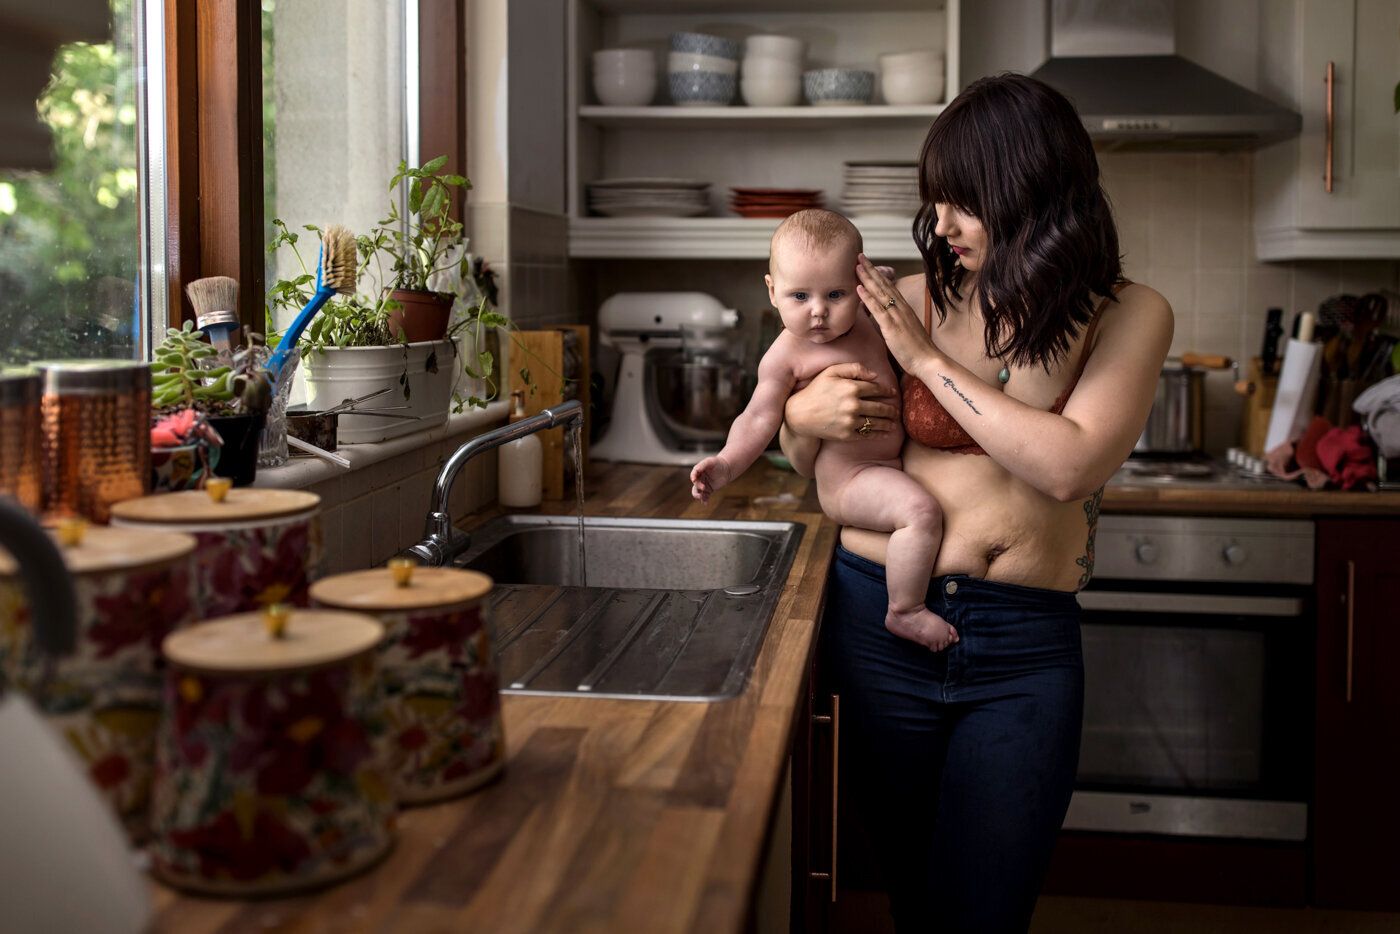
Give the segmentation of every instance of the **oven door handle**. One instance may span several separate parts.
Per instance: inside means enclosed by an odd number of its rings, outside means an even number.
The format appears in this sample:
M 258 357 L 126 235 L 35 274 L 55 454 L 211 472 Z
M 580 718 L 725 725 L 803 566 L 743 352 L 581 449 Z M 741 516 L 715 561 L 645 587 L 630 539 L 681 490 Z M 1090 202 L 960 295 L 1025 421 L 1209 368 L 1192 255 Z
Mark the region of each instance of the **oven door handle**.
M 1076 595 L 1083 610 L 1106 611 L 1292 617 L 1302 615 L 1302 600 L 1298 598 L 1259 596 L 1245 596 L 1116 591 L 1081 591 Z

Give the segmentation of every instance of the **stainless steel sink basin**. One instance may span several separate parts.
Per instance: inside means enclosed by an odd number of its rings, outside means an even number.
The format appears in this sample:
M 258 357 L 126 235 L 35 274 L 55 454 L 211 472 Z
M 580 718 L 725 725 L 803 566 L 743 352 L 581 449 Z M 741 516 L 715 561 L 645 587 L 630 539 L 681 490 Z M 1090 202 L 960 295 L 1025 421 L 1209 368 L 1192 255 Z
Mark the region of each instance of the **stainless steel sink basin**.
M 491 575 L 496 585 L 489 600 L 504 692 L 689 700 L 720 700 L 741 694 L 804 531 L 801 524 L 786 522 L 673 520 L 585 517 L 586 587 L 578 583 L 578 518 L 513 514 L 497 518 L 472 531 L 472 544 L 456 564 Z

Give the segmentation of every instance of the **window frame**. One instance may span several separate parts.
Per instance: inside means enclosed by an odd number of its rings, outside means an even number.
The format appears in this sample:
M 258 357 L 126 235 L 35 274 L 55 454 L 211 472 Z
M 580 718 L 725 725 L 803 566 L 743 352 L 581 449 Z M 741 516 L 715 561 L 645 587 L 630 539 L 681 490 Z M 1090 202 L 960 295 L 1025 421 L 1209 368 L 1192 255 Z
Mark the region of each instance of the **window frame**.
M 184 285 L 205 276 L 226 275 L 239 280 L 239 320 L 246 330 L 263 332 L 266 289 L 263 222 L 261 4 L 244 0 L 150 0 L 164 3 L 166 44 L 166 146 L 167 198 L 165 250 L 169 286 L 167 320 L 175 327 L 196 317 Z M 466 175 L 465 0 L 418 0 L 419 153 L 447 154 L 446 170 Z M 455 195 L 451 215 L 462 220 L 465 193 Z

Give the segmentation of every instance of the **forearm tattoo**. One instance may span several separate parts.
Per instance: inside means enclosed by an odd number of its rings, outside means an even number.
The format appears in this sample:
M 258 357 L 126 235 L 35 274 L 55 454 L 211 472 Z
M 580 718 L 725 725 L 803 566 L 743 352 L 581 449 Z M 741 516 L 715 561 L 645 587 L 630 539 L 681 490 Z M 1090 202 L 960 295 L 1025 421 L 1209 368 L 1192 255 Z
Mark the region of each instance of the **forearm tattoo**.
M 1082 588 L 1087 585 L 1092 575 L 1095 556 L 1095 538 L 1103 491 L 1102 487 L 1087 500 L 1083 504 L 1088 526 L 1088 533 L 1085 554 L 1076 559 L 1076 564 L 1084 569 L 1078 583 L 1078 588 Z
M 962 391 L 958 389 L 951 378 L 942 374 L 938 374 L 939 378 L 943 381 L 944 385 L 952 391 L 967 404 L 972 411 L 977 414 L 982 414 L 976 407 L 972 400 L 965 395 Z

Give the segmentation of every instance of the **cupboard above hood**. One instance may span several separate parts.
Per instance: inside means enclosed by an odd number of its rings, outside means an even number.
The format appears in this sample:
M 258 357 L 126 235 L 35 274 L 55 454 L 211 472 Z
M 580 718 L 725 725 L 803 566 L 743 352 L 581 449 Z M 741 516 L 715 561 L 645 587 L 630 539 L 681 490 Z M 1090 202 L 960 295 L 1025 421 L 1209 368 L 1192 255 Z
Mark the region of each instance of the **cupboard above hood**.
M 1175 53 L 1174 9 L 1171 0 L 1120 0 L 1111 4 L 1086 0 L 1052 0 L 1051 57 L 1032 74 L 1056 88 L 1072 100 L 1097 147 L 1109 150 L 1203 151 L 1250 150 L 1297 135 L 1301 128 L 1300 115 Z

